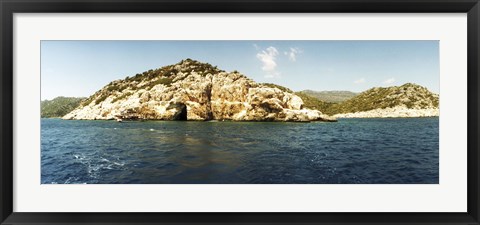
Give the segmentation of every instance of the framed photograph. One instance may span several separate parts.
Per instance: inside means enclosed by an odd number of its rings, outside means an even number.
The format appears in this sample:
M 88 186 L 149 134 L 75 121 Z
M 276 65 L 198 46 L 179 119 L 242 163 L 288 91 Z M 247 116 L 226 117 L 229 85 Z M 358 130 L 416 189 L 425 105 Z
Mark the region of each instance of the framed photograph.
M 1 1 L 1 115 L 0 224 L 307 224 L 479 224 L 479 151 L 478 146 L 479 0 L 377 1 L 230 1 L 62 1 Z

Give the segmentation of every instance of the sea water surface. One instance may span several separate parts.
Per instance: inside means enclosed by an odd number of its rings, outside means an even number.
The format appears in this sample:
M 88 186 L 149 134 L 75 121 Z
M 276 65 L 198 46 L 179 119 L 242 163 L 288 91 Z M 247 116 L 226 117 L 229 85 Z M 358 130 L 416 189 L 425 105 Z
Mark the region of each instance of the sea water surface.
M 56 119 L 41 119 L 41 184 L 186 184 L 190 183 L 211 184 L 381 184 L 439 183 L 439 117 L 429 118 L 350 119 L 342 119 L 334 123 L 315 122 L 309 123 L 265 122 L 202 122 L 180 121 L 119 122 L 111 121 L 76 121 Z

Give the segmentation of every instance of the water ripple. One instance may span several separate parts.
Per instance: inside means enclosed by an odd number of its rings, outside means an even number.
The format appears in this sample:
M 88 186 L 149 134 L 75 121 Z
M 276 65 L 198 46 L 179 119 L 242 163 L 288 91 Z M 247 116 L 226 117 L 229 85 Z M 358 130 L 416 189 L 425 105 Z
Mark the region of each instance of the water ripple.
M 251 122 L 221 122 L 217 123 L 160 121 L 156 122 L 131 122 L 119 123 L 112 121 L 67 121 L 56 119 L 42 119 L 41 146 L 42 183 L 47 184 L 133 183 L 152 184 L 175 183 L 260 183 L 264 184 L 287 183 L 347 184 L 370 183 L 380 184 L 399 183 L 438 183 L 438 118 L 412 118 L 408 119 L 343 119 L 336 123 L 273 123 Z

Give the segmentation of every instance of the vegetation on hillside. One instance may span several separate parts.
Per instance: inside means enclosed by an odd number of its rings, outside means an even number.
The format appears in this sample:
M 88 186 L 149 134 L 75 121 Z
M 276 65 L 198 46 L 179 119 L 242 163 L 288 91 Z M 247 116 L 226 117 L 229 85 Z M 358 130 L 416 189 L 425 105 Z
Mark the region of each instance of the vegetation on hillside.
M 336 103 L 328 102 L 323 101 L 316 98 L 308 95 L 302 92 L 296 92 L 295 94 L 301 98 L 303 100 L 305 108 L 314 109 L 318 110 L 325 114 L 330 115 L 336 114 L 335 113 L 334 111 L 331 111 L 333 105 L 337 104 Z
M 358 95 L 358 93 L 347 91 L 319 91 L 306 90 L 299 92 L 310 96 L 311 96 L 323 101 L 328 102 L 337 103 L 345 101 L 357 95 Z
M 283 86 L 271 83 L 261 83 L 261 85 L 272 88 L 277 88 L 284 92 L 286 92 L 294 94 L 298 96 L 302 99 L 305 108 L 318 110 L 325 114 L 332 115 L 334 112 L 331 111 L 332 106 L 336 104 L 335 103 L 323 101 L 318 99 L 318 98 L 311 96 L 303 92 L 294 92 L 290 89 Z
M 142 73 L 138 73 L 133 76 L 128 76 L 123 80 L 116 80 L 111 82 L 81 103 L 82 107 L 88 105 L 94 101 L 96 105 L 102 102 L 110 96 L 120 96 L 111 101 L 117 101 L 129 96 L 128 92 L 125 93 L 125 90 L 134 91 L 141 89 L 149 90 L 158 84 L 162 84 L 169 87 L 177 81 L 186 77 L 178 77 L 180 73 L 185 74 L 195 72 L 203 76 L 210 74 L 215 74 L 224 71 L 217 68 L 217 66 L 213 66 L 208 63 L 203 63 L 190 59 L 186 59 L 177 64 L 165 66 L 157 69 L 152 69 Z
M 41 117 L 43 118 L 56 117 L 61 117 L 65 115 L 74 109 L 79 106 L 80 102 L 86 98 L 64 97 L 58 97 L 51 100 L 47 100 L 41 101 Z
M 438 95 L 430 92 L 424 87 L 411 83 L 407 83 L 401 86 L 383 87 L 373 88 L 358 94 L 356 93 L 345 91 L 327 91 L 323 92 L 307 91 L 295 92 L 295 94 L 303 100 L 305 108 L 314 109 L 318 110 L 328 115 L 333 115 L 343 113 L 359 112 L 372 110 L 374 109 L 401 106 L 418 109 L 438 107 L 439 101 Z M 264 83 L 261 85 L 277 88 L 285 92 L 294 93 L 289 89 L 279 85 L 268 83 Z M 325 100 L 326 95 L 337 101 L 340 99 L 347 99 L 339 102 L 329 101 L 323 100 L 314 94 L 322 93 Z
M 412 83 L 408 83 L 401 86 L 385 87 L 387 88 L 379 87 L 372 88 L 350 99 L 340 103 L 332 105 L 329 111 L 335 113 L 345 113 L 367 111 L 380 108 L 390 108 L 398 106 L 404 106 L 408 108 L 413 108 L 417 109 L 438 107 L 439 103 L 439 97 L 424 87 Z

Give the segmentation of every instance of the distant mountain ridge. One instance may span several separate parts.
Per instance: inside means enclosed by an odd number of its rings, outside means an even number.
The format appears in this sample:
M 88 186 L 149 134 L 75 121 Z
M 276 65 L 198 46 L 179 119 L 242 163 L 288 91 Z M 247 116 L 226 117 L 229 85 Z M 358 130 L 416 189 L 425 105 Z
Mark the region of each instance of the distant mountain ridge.
M 325 114 L 329 115 L 333 115 L 337 113 L 333 110 L 332 112 L 332 107 L 338 103 L 336 103 L 328 102 L 320 100 L 317 98 L 304 93 L 305 92 L 295 92 L 295 94 L 301 98 L 304 103 L 305 107 L 318 110 Z

